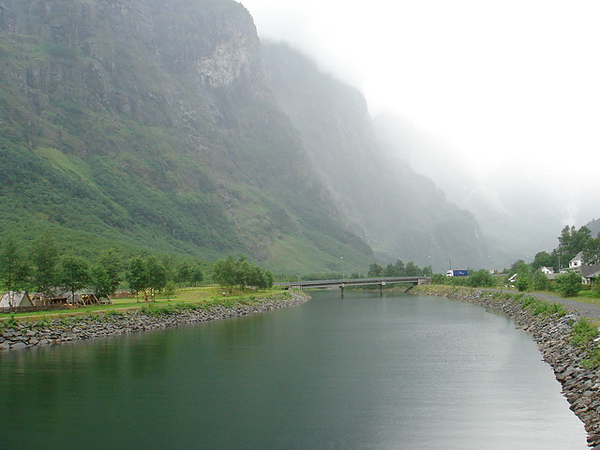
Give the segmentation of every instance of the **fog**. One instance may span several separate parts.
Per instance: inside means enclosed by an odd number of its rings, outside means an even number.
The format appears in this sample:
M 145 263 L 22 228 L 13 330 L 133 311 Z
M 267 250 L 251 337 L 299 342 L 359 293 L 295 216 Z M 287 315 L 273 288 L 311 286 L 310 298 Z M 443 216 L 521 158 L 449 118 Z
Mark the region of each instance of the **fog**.
M 385 113 L 400 117 L 421 133 L 444 144 L 429 152 L 421 146 L 421 172 L 434 177 L 434 171 L 427 168 L 427 158 L 443 158 L 438 149 L 447 148 L 446 160 L 457 163 L 456 173 L 462 172 L 491 199 L 516 199 L 526 205 L 543 203 L 561 223 L 579 226 L 600 215 L 600 178 L 598 174 L 600 139 L 600 60 L 598 56 L 600 5 L 597 1 L 553 1 L 529 0 L 490 2 L 457 0 L 452 2 L 426 0 L 351 2 L 336 0 L 242 0 L 254 18 L 261 39 L 283 40 L 314 58 L 321 69 L 364 92 L 373 116 Z M 560 230 L 551 229 L 550 233 L 556 237 Z

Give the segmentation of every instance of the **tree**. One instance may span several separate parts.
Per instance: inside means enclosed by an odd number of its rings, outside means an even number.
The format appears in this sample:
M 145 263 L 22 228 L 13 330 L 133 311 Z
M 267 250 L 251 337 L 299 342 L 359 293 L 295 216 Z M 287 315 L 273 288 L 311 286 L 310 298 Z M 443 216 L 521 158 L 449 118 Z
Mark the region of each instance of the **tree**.
M 176 269 L 175 277 L 175 281 L 179 283 L 189 283 L 191 276 L 191 271 L 192 269 L 190 264 L 186 262 L 181 262 Z
M 571 297 L 576 296 L 581 289 L 582 283 L 582 279 L 580 274 L 576 272 L 573 271 L 557 276 L 556 281 L 557 285 L 557 289 L 560 294 L 566 297 Z
M 126 274 L 126 279 L 131 289 L 137 294 L 143 291 L 144 297 L 144 301 L 147 301 L 147 294 L 146 290 L 149 283 L 149 280 L 143 256 L 134 256 L 129 262 Z
M 583 251 L 583 257 L 585 265 L 600 265 L 600 238 L 593 238 L 588 241 L 586 247 Z
M 405 268 L 405 266 L 402 260 L 398 259 L 395 264 L 396 273 L 394 274 L 397 276 L 402 276 L 406 275 Z
M 11 236 L 5 241 L 0 253 L 0 284 L 9 294 L 9 306 L 13 306 L 13 296 L 15 291 L 19 291 L 24 289 L 28 281 L 30 273 L 30 268 L 26 262 L 24 257 L 15 239 Z
M 155 256 L 150 255 L 145 257 L 137 256 L 130 260 L 126 274 L 126 278 L 131 289 L 137 293 L 142 292 L 144 296 L 144 301 L 148 301 L 148 291 L 153 299 L 156 293 L 161 291 L 165 288 L 168 281 L 168 277 L 167 270 L 162 262 Z
M 550 281 L 546 275 L 542 272 L 540 270 L 536 270 L 531 277 L 532 286 L 534 290 L 541 291 L 545 291 L 550 290 L 551 286 L 550 285 Z
M 517 277 L 514 283 L 515 287 L 520 291 L 526 291 L 530 287 L 532 283 L 530 274 L 527 272 L 522 272 L 517 274 Z
M 204 277 L 203 272 L 201 268 L 198 264 L 191 266 L 190 270 L 189 281 L 193 284 L 191 285 L 198 286 L 203 281 Z
M 91 280 L 91 285 L 95 294 L 99 297 L 110 298 L 116 291 L 121 281 L 122 264 L 115 250 L 109 250 L 102 254 L 98 263 L 93 265 L 90 270 Z
M 219 260 L 215 263 L 213 270 L 213 278 L 215 282 L 222 286 L 229 287 L 233 287 L 236 283 L 236 268 L 237 264 L 232 255 L 228 255 L 225 259 Z
M 404 273 L 407 276 L 416 276 L 420 274 L 421 273 L 421 269 L 411 261 L 409 261 L 406 265 Z
M 390 263 L 386 266 L 386 267 L 383 273 L 383 276 L 388 277 L 392 277 L 396 276 L 396 268 L 394 264 Z
M 66 255 L 61 258 L 59 265 L 59 280 L 62 286 L 63 286 L 71 292 L 71 298 L 74 304 L 75 300 L 75 292 L 89 285 L 91 281 L 88 264 L 86 260 L 80 257 L 73 255 Z
M 152 300 L 154 298 L 155 294 L 163 290 L 167 284 L 168 278 L 168 274 L 165 265 L 154 256 L 148 256 L 144 262 L 146 267 L 145 268 L 147 275 L 147 287 L 150 291 Z
M 177 266 L 174 278 L 175 281 L 180 284 L 186 284 L 188 283 L 195 286 L 199 285 L 203 280 L 204 278 L 202 270 L 199 264 L 191 264 L 187 262 L 182 262 Z
M 548 267 L 553 267 L 553 262 L 554 262 L 552 257 L 549 253 L 545 251 L 541 251 L 536 254 L 534 260 L 531 264 L 532 269 L 535 270 L 545 266 Z
M 514 283 L 515 287 L 520 291 L 524 291 L 528 289 L 531 285 L 531 270 L 530 266 L 523 261 L 519 260 L 513 264 L 509 270 L 508 274 L 509 278 L 514 275 L 517 275 L 516 279 Z
M 33 281 L 38 291 L 46 298 L 53 294 L 57 283 L 57 267 L 60 255 L 55 241 L 50 233 L 46 231 L 34 245 L 33 254 L 33 261 L 34 265 L 33 276 Z
M 575 226 L 565 226 L 561 232 L 561 234 L 558 239 L 559 241 L 559 251 L 562 257 L 563 256 L 565 261 L 571 260 L 576 254 L 585 249 L 590 239 L 592 239 L 591 232 L 587 227 L 583 226 L 578 230 L 576 230 Z
M 373 278 L 382 276 L 384 269 L 382 266 L 376 263 L 371 263 L 368 270 L 367 276 Z
M 237 285 L 241 289 L 245 289 L 245 287 L 250 286 L 260 289 L 264 289 L 272 287 L 273 283 L 273 276 L 271 272 L 265 271 L 259 267 L 251 264 L 242 256 L 236 261 L 230 254 L 228 257 L 215 263 L 213 270 L 213 277 L 214 281 L 230 290 L 232 287 Z

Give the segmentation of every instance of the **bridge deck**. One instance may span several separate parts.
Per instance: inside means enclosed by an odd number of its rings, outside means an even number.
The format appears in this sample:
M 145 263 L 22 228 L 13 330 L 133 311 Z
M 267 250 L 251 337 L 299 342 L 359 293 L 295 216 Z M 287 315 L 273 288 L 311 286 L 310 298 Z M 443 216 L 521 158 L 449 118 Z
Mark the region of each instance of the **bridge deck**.
M 309 288 L 315 288 L 338 287 L 343 289 L 344 287 L 349 286 L 373 285 L 384 286 L 388 284 L 393 284 L 406 283 L 414 285 L 419 284 L 426 284 L 430 281 L 430 277 L 418 276 L 413 277 L 391 277 L 369 278 L 365 278 L 333 280 L 320 280 L 302 281 L 283 283 L 278 283 L 277 285 L 288 288 L 298 288 L 302 289 Z

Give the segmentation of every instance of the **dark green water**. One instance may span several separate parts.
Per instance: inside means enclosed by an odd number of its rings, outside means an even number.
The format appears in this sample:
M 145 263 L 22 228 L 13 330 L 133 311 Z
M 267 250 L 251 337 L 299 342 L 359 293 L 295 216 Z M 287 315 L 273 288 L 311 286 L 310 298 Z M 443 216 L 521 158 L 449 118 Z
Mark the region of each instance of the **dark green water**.
M 314 292 L 314 300 L 302 306 L 256 316 L 85 343 L 0 354 L 0 449 L 40 448 L 131 449 L 196 448 L 221 449 L 251 448 L 264 449 L 585 449 L 585 431 L 560 394 L 560 388 L 529 336 L 503 317 L 468 304 L 432 297 L 350 294 L 342 301 L 337 292 Z

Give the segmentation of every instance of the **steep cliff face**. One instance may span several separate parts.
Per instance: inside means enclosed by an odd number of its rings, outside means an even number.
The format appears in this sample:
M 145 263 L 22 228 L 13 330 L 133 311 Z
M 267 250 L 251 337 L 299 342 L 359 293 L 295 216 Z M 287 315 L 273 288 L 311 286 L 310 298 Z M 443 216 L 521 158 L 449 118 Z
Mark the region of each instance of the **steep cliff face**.
M 3 211 L 2 231 L 13 229 L 15 223 L 26 224 L 21 233 L 49 226 L 70 245 L 80 247 L 80 242 L 118 242 L 124 246 L 215 257 L 230 252 L 248 253 L 272 267 L 284 265 L 291 270 L 303 271 L 337 267 L 340 254 L 357 267 L 373 258 L 369 246 L 348 231 L 333 211 L 329 195 L 309 169 L 299 134 L 280 110 L 265 85 L 259 53 L 261 47 L 250 15 L 240 4 L 230 0 L 174 1 L 142 0 L 4 0 L 0 8 L 0 117 L 1 175 L 6 181 L 0 194 Z
M 319 71 L 311 61 L 284 45 L 271 44 L 262 46 L 267 78 L 281 106 L 301 133 L 306 151 L 315 170 L 332 193 L 337 207 L 357 234 L 366 239 L 382 259 L 394 261 L 398 258 L 415 261 L 423 265 L 431 264 L 440 271 L 446 268 L 450 259 L 455 266 L 473 267 L 486 261 L 486 250 L 476 221 L 470 213 L 460 210 L 446 200 L 442 192 L 428 179 L 415 173 L 399 159 L 392 159 L 379 145 L 363 95 L 355 90 L 340 83 Z
M 16 232 L 27 240 L 49 226 L 66 246 L 80 252 L 116 244 L 129 253 L 143 249 L 211 258 L 233 253 L 249 255 L 271 268 L 295 273 L 324 270 L 363 271 L 373 259 L 372 247 L 384 260 L 405 259 L 443 269 L 451 258 L 454 265 L 477 266 L 485 252 L 475 220 L 449 203 L 430 181 L 413 173 L 407 166 L 389 160 L 376 141 L 363 95 L 318 72 L 308 60 L 282 46 L 262 47 L 249 13 L 234 0 L 2 0 L 0 7 L 0 145 L 0 234 Z

